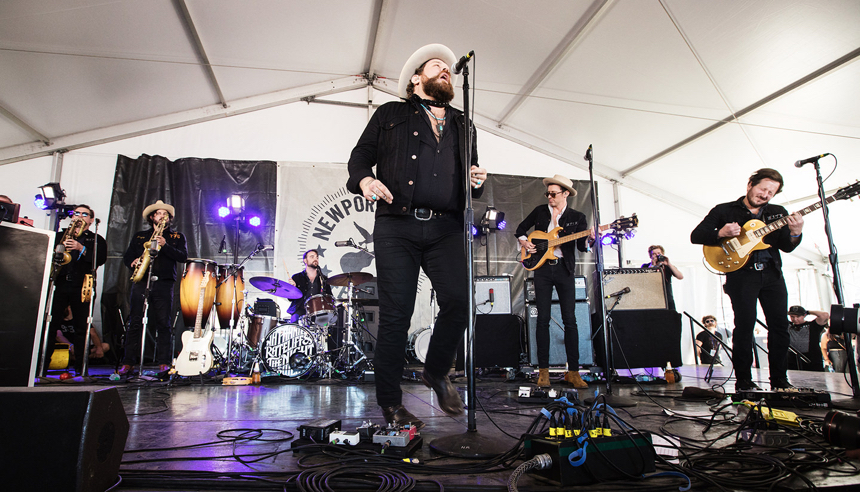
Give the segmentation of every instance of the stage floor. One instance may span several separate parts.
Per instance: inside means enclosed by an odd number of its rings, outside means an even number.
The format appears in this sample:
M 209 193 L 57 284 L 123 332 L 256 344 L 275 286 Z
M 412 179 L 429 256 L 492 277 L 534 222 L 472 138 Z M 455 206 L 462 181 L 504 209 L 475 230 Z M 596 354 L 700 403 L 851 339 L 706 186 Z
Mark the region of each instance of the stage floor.
M 505 467 L 497 461 L 440 457 L 428 445 L 439 437 L 461 435 L 468 430 L 467 414 L 451 418 L 438 409 L 435 394 L 418 382 L 403 379 L 404 405 L 427 424 L 421 433 L 424 445 L 412 456 L 418 462 L 409 464 L 395 458 L 384 468 L 343 446 L 343 453 L 323 453 L 321 447 L 308 448 L 296 455 L 290 449 L 299 436 L 298 426 L 320 419 L 341 420 L 343 430 L 353 430 L 367 421 L 383 425 L 372 382 L 271 380 L 257 386 L 228 386 L 192 378 L 166 382 L 135 380 L 127 382 L 110 382 L 108 367 L 91 367 L 91 381 L 60 382 L 55 371 L 37 385 L 88 388 L 117 387 L 131 426 L 120 472 L 123 481 L 114 490 L 297 490 L 295 473 L 337 469 L 343 474 L 376 473 L 399 484 L 414 478 L 416 490 L 507 490 L 507 481 L 523 460 L 510 460 Z M 731 445 L 745 415 L 730 399 L 695 400 L 682 398 L 682 389 L 689 386 L 733 391 L 734 379 L 726 380 L 731 370 L 717 366 L 710 384 L 703 381 L 707 366 L 680 367 L 683 381 L 669 385 L 662 381 L 613 383 L 613 393 L 637 401 L 636 407 L 616 408 L 619 418 L 638 429 L 681 437 L 685 453 L 696 459 L 696 471 L 713 476 L 728 490 L 767 490 L 767 477 L 791 476 L 790 469 L 811 480 L 819 489 L 834 490 L 860 483 L 860 475 L 844 474 L 860 464 L 855 460 L 840 464 L 832 446 L 817 438 L 793 437 L 790 446 L 795 452 L 762 449 L 733 451 Z M 475 426 L 478 435 L 505 449 L 511 449 L 536 419 L 545 404 L 518 402 L 518 388 L 534 384 L 523 376 L 509 381 L 502 371 L 481 375 L 476 382 Z M 842 374 L 792 371 L 788 374 L 794 385 L 828 391 L 835 400 L 852 394 Z M 587 486 L 594 490 L 616 490 L 643 487 L 655 490 L 677 490 L 687 484 L 681 477 L 662 477 L 638 482 L 610 482 Z M 526 472 L 518 480 L 519 491 L 560 490 Z M 814 420 L 823 418 L 828 409 L 796 409 L 774 406 Z M 796 476 L 780 482 L 781 490 L 805 489 L 809 486 Z M 766 466 L 753 462 L 745 465 L 745 457 L 764 455 L 777 460 Z M 605 391 L 605 383 L 592 382 L 581 398 Z M 693 490 L 719 490 L 700 479 L 694 479 Z M 554 373 L 553 388 L 568 389 L 559 382 L 560 373 Z M 465 393 L 467 380 L 458 377 L 454 382 Z M 768 389 L 766 375 L 757 379 L 762 388 Z M 705 427 L 715 413 L 714 426 L 703 434 Z M 351 490 L 365 490 L 355 478 Z M 713 442 L 710 452 L 696 450 Z M 658 463 L 657 472 L 672 469 Z M 378 484 L 366 484 L 367 490 L 377 490 Z M 799 449 L 813 450 L 813 458 Z M 617 435 L 618 424 L 610 425 Z

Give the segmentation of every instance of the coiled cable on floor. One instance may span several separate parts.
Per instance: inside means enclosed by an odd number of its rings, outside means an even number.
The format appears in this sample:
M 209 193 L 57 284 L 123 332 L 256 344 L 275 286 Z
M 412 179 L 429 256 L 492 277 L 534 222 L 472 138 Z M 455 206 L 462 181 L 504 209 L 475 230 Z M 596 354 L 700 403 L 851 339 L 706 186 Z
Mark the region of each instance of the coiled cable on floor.
M 516 468 L 507 481 L 507 486 L 508 492 L 518 492 L 517 483 L 520 477 L 525 473 L 532 470 L 539 469 L 537 470 L 547 469 L 552 466 L 552 460 L 550 454 L 540 454 L 535 456 L 531 459 L 526 461 Z

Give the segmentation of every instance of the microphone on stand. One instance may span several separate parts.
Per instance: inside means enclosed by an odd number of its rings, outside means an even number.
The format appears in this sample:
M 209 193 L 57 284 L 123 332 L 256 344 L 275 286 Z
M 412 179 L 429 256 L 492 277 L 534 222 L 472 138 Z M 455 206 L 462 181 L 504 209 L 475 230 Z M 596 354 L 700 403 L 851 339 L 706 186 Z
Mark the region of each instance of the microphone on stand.
M 833 154 L 827 153 L 815 156 L 805 159 L 796 161 L 794 165 L 798 168 L 800 168 L 806 164 L 811 163 L 817 162 L 819 159 Z
M 591 143 L 588 147 L 588 148 L 584 157 L 584 161 L 585 160 L 589 162 L 592 162 L 593 157 L 592 154 L 592 146 Z
M 630 293 L 631 291 L 630 287 L 625 287 L 623 289 L 611 294 L 605 296 L 606 300 L 607 299 L 620 296 L 627 293 Z
M 460 74 L 464 68 L 470 58 L 471 59 L 474 55 L 474 51 L 470 50 L 467 54 L 461 57 L 455 66 L 453 74 Z
M 224 234 L 222 238 L 222 240 L 219 247 L 219 252 L 222 253 L 226 253 L 226 234 Z
M 354 243 L 352 238 L 351 238 L 347 241 L 336 241 L 335 244 L 336 247 L 345 247 L 354 246 Z

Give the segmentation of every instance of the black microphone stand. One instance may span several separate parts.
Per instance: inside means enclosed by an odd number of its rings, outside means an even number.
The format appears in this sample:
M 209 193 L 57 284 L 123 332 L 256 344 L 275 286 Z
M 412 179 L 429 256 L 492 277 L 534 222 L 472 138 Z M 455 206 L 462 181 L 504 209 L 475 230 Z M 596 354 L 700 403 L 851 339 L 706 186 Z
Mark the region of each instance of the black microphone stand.
M 441 454 L 466 458 L 487 458 L 499 455 L 509 449 L 497 439 L 493 439 L 479 434 L 476 427 L 475 412 L 476 400 L 475 396 L 474 337 L 475 315 L 476 311 L 475 302 L 473 260 L 473 250 L 471 228 L 474 217 L 471 193 L 471 174 L 473 131 L 470 115 L 469 92 L 469 68 L 467 64 L 463 68 L 464 127 L 459 130 L 465 132 L 465 159 L 463 163 L 465 199 L 464 226 L 463 231 L 467 264 L 469 319 L 466 333 L 465 368 L 467 379 L 467 399 L 466 404 L 468 425 L 466 433 L 446 436 L 435 439 L 429 444 L 430 448 Z
M 604 302 L 605 296 L 604 283 L 604 263 L 601 244 L 599 240 L 600 234 L 600 228 L 599 203 L 593 169 L 593 154 L 592 147 L 590 144 L 584 157 L 588 163 L 593 219 L 593 226 L 595 234 L 595 260 L 596 264 L 595 277 L 595 294 L 599 301 L 595 307 L 595 314 L 599 324 L 597 331 L 603 328 L 604 340 L 604 371 L 606 391 L 603 397 L 606 404 L 612 407 L 630 407 L 638 405 L 634 400 L 613 394 L 611 382 L 615 372 L 612 362 L 611 333 L 612 328 L 611 319 L 611 311 L 605 314 L 605 307 Z M 584 400 L 587 404 L 592 404 L 595 398 L 591 397 Z
M 150 248 L 150 260 L 147 271 L 147 281 L 144 293 L 144 300 L 141 324 L 141 348 L 138 375 L 139 379 L 143 377 L 143 371 L 145 348 L 146 337 L 149 326 L 148 314 L 149 302 L 149 298 L 151 291 L 151 283 L 153 279 L 157 280 L 158 278 L 152 275 L 153 266 L 159 252 L 157 245 L 157 240 L 152 240 Z

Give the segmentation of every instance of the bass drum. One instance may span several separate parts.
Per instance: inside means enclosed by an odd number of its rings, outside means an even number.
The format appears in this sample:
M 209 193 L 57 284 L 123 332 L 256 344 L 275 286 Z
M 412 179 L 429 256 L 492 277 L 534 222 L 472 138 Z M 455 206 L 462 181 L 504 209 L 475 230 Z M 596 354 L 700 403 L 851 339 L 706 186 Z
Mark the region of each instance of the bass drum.
M 202 300 L 203 302 L 201 314 L 201 327 L 205 327 L 215 299 L 217 279 L 217 263 L 211 260 L 194 258 L 186 260 L 185 268 L 180 285 L 180 302 L 184 323 L 187 328 L 194 328 L 201 296 L 201 285 L 205 273 L 209 274 Z
M 273 329 L 264 340 L 262 346 L 263 363 L 269 371 L 278 373 L 284 376 L 296 378 L 308 374 L 315 366 L 319 352 L 317 340 L 308 330 L 296 324 L 282 324 Z
M 216 296 L 216 302 L 221 304 L 216 305 L 216 310 L 221 329 L 226 329 L 230 327 L 231 311 L 231 307 L 233 307 L 233 299 L 234 289 L 233 283 L 234 275 L 228 275 L 228 270 L 232 270 L 233 264 L 218 265 L 218 284 Z M 244 284 L 243 273 L 244 267 L 242 267 L 235 273 L 236 283 L 235 281 L 236 302 L 232 315 L 234 322 L 234 326 L 237 326 L 240 314 L 244 306 Z
M 429 347 L 430 339 L 432 335 L 432 331 L 428 326 L 418 331 L 412 333 L 409 338 L 407 350 L 407 354 L 416 362 L 425 363 L 427 352 Z

